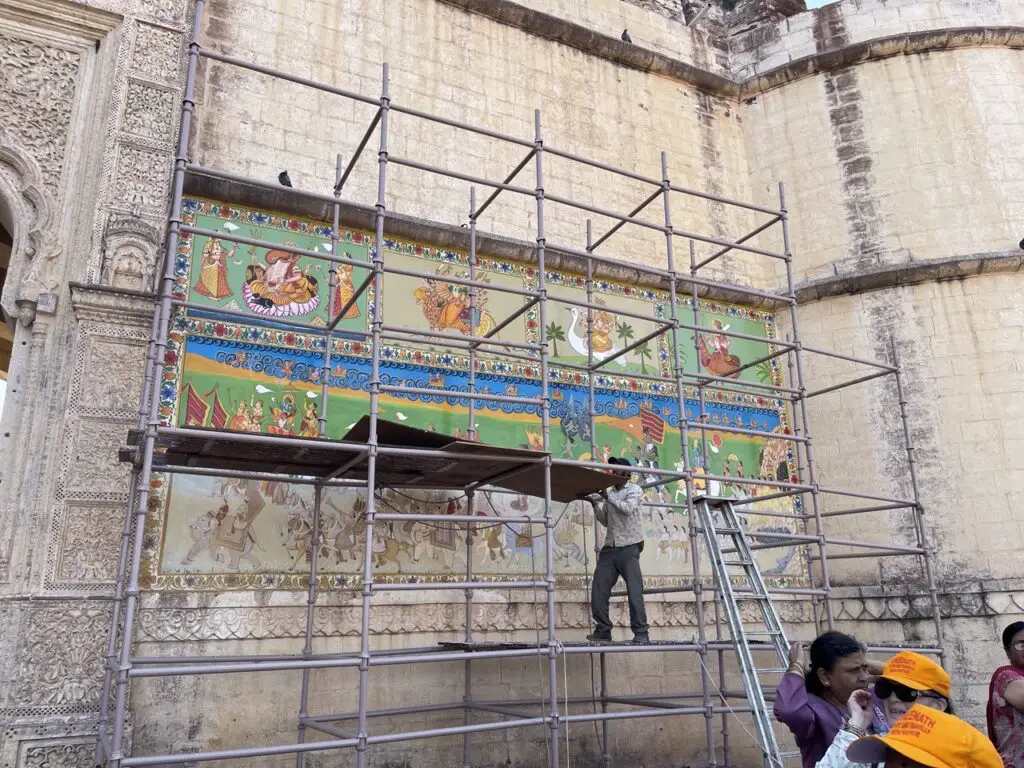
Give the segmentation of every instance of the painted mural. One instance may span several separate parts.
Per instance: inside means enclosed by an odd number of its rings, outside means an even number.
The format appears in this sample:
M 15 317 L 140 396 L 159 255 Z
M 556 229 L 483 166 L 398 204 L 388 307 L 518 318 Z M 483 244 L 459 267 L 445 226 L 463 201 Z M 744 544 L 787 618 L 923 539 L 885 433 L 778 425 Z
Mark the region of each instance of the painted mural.
M 386 274 L 379 297 L 369 290 L 353 302 L 375 247 L 370 233 L 339 232 L 340 265 L 274 248 L 255 248 L 230 241 L 236 235 L 323 254 L 332 252 L 330 226 L 202 200 L 185 201 L 187 223 L 222 236 L 188 235 L 180 239 L 175 267 L 176 293 L 199 307 L 175 315 L 161 392 L 160 416 L 169 423 L 276 435 L 317 436 L 319 418 L 326 417 L 326 437 L 339 438 L 367 411 L 370 374 L 369 319 L 379 301 L 388 326 L 484 337 L 524 306 L 539 277 L 531 265 L 478 257 L 476 279 L 486 284 L 472 305 L 467 288 L 440 278 L 469 278 L 468 255 L 386 238 L 383 253 L 386 263 L 420 276 Z M 791 478 L 789 442 L 735 434 L 722 428 L 738 427 L 785 434 L 789 429 L 781 400 L 728 391 L 708 391 L 706 444 L 692 430 L 683 446 L 668 334 L 653 335 L 670 312 L 664 292 L 596 281 L 593 350 L 588 349 L 586 311 L 566 302 L 587 299 L 581 276 L 550 272 L 546 328 L 552 350 L 550 452 L 559 457 L 605 461 L 610 455 L 630 457 L 644 480 L 644 469 L 692 466 L 729 478 Z M 312 489 L 304 485 L 178 476 L 155 481 L 164 516 L 151 520 L 144 572 L 150 588 L 160 589 L 302 588 L 312 551 Z M 472 512 L 481 518 L 466 541 L 466 526 L 405 522 L 376 526 L 369 556 L 380 579 L 462 580 L 468 555 L 482 579 L 530 578 L 545 562 L 543 529 L 501 522 L 501 517 L 541 513 L 542 500 L 511 494 L 477 494 Z M 459 349 L 388 337 L 380 350 L 382 382 L 420 391 L 381 396 L 380 416 L 419 428 L 467 438 L 470 426 L 468 405 L 444 393 L 469 390 L 469 360 Z M 773 362 L 735 372 L 739 365 L 767 354 L 776 335 L 772 315 L 747 308 L 681 300 L 680 321 L 765 339 L 758 341 L 683 331 L 681 362 L 686 369 L 742 380 L 782 382 Z M 365 490 L 326 490 L 319 544 L 321 578 L 326 585 L 355 586 L 362 575 L 367 501 Z M 685 502 L 684 487 L 650 488 L 644 570 L 651 585 L 679 583 L 692 573 L 686 514 L 664 505 Z M 554 557 L 561 583 L 579 585 L 593 565 L 594 525 L 589 504 L 555 505 Z M 487 401 L 476 404 L 472 426 L 480 441 L 512 447 L 542 448 L 540 415 L 531 403 Z M 475 378 L 477 391 L 527 399 L 541 394 L 539 361 L 511 359 L 500 344 L 480 351 Z M 467 514 L 467 499 L 463 494 L 385 489 L 378 492 L 377 508 L 395 511 Z M 805 573 L 801 552 L 795 548 L 763 552 L 760 561 L 766 576 L 784 583 Z M 756 513 L 793 511 L 793 500 L 773 499 L 751 505 L 750 531 L 787 531 L 786 521 Z M 509 344 L 537 341 L 540 319 L 535 307 L 491 337 Z M 589 356 L 607 362 L 595 378 L 596 418 L 591 432 L 586 375 L 572 366 L 586 365 Z M 710 490 L 719 495 L 741 497 L 770 490 L 725 481 Z M 316 331 L 338 320 L 329 351 Z M 695 392 L 683 391 L 688 418 L 697 416 Z M 286 327 L 283 318 L 304 322 L 310 330 Z M 330 352 L 325 400 L 323 384 L 325 352 Z M 621 350 L 650 335 L 650 340 L 622 355 Z

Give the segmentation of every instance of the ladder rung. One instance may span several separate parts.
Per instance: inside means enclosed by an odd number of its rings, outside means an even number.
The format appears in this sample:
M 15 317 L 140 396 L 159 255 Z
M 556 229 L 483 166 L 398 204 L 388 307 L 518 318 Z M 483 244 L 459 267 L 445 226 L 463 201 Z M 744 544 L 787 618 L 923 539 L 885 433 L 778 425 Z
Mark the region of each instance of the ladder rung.
M 713 533 L 720 534 L 737 535 L 742 532 L 740 529 L 731 527 L 723 527 L 719 528 L 715 528 Z
M 783 634 L 781 631 L 775 630 L 770 630 L 762 631 L 749 631 L 745 633 L 748 636 L 779 636 Z
M 760 668 L 753 670 L 759 674 L 762 673 L 770 674 L 773 673 L 783 673 L 788 671 L 788 667 L 786 668 Z
M 752 561 L 746 560 L 738 560 L 736 561 L 723 561 L 723 565 L 728 566 L 744 567 L 748 567 L 754 564 Z

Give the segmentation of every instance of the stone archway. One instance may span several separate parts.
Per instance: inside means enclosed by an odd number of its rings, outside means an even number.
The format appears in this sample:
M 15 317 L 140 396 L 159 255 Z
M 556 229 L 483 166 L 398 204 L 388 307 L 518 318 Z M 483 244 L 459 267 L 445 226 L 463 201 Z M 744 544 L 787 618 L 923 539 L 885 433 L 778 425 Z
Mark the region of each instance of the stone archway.
M 29 326 L 34 319 L 35 306 L 40 294 L 55 290 L 57 283 L 55 264 L 61 252 L 56 226 L 56 207 L 49 193 L 45 190 L 42 174 L 37 163 L 12 142 L 0 126 L 0 208 L 6 221 L 5 228 L 11 234 L 10 259 L 0 305 L 9 318 L 18 318 Z

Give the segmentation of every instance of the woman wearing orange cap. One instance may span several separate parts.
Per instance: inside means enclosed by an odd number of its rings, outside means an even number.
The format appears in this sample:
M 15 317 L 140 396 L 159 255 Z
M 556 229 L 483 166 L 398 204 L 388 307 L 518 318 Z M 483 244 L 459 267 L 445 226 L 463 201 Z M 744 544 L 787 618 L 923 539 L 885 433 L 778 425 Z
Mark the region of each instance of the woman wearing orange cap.
M 847 768 L 856 764 L 847 756 L 847 749 L 856 739 L 865 737 L 872 722 L 875 698 L 881 703 L 883 713 L 890 729 L 915 706 L 922 706 L 942 712 L 950 712 L 950 676 L 936 661 L 917 653 L 902 651 L 888 660 L 883 667 L 882 674 L 875 683 L 873 693 L 863 689 L 852 692 L 848 700 L 849 714 L 817 768 Z
M 848 759 L 855 764 L 884 764 L 889 768 L 1003 768 L 1003 762 L 993 745 L 980 731 L 951 715 L 916 703 L 885 736 L 872 736 L 858 739 L 848 748 Z

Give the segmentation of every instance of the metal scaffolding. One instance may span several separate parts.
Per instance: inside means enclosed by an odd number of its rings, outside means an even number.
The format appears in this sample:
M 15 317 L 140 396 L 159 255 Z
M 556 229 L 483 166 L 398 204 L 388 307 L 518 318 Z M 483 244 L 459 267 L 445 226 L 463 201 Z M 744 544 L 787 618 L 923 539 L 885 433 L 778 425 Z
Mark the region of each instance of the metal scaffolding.
M 560 765 L 560 747 L 571 723 L 600 723 L 603 766 L 611 765 L 608 731 L 612 720 L 690 715 L 704 717 L 708 764 L 732 765 L 729 716 L 749 710 L 744 691 L 729 691 L 724 661 L 736 645 L 722 629 L 721 591 L 701 576 L 698 518 L 693 505 L 701 483 L 718 482 L 769 488 L 769 494 L 734 500 L 737 507 L 787 496 L 804 501 L 785 516 L 804 528 L 802 533 L 758 533 L 754 550 L 798 546 L 808 551 L 808 587 L 769 589 L 773 594 L 810 598 L 816 628 L 834 627 L 829 561 L 837 559 L 892 556 L 917 558 L 927 580 L 937 642 L 919 651 L 941 655 L 943 646 L 938 597 L 932 573 L 900 367 L 892 347 L 887 361 L 861 360 L 800 343 L 785 193 L 780 183 L 778 207 L 754 205 L 682 187 L 670 181 L 667 154 L 661 153 L 661 178 L 648 177 L 547 146 L 537 111 L 533 139 L 519 138 L 403 106 L 391 100 L 386 64 L 379 98 L 371 98 L 202 48 L 200 40 L 205 0 L 196 0 L 169 214 L 164 269 L 154 316 L 134 446 L 122 454 L 132 464 L 130 513 L 126 515 L 104 677 L 96 763 L 112 766 L 172 765 L 224 759 L 294 754 L 299 767 L 311 751 L 355 750 L 358 768 L 367 767 L 373 746 L 450 735 L 463 735 L 463 768 L 472 766 L 471 734 L 543 725 L 551 768 Z M 595 268 L 627 268 L 660 283 L 669 293 L 669 317 L 634 316 L 658 327 L 617 353 L 616 357 L 668 334 L 684 469 L 642 468 L 647 487 L 685 483 L 686 503 L 649 505 L 687 511 L 692 582 L 646 593 L 693 593 L 697 640 L 636 645 L 561 641 L 558 631 L 553 553 L 552 472 L 567 466 L 613 469 L 600 461 L 575 462 L 549 455 L 551 373 L 547 326 L 548 296 L 546 257 L 550 250 L 578 257 L 586 271 L 586 301 L 559 295 L 557 301 L 586 311 L 588 343 L 593 340 L 595 312 L 605 309 L 595 300 Z M 371 350 L 367 439 L 358 442 L 211 431 L 165 424 L 158 415 L 159 392 L 172 318 L 201 308 L 176 293 L 174 266 L 180 236 L 192 234 L 284 251 L 329 263 L 332 288 L 341 264 L 365 271 L 354 294 L 325 328 L 285 318 L 273 322 L 322 336 L 324 353 L 319 434 L 324 439 L 328 425 L 327 398 L 333 339 L 347 310 L 370 289 L 374 297 L 368 332 L 345 330 L 345 336 L 363 336 Z M 153 475 L 160 472 L 284 481 L 314 486 L 313 524 L 303 653 L 290 655 L 145 657 L 134 654 L 144 533 Z M 407 514 L 380 510 L 377 497 L 390 462 L 405 456 L 428 462 L 441 451 L 381 445 L 378 440 L 378 403 L 383 394 L 418 394 L 418 389 L 381 382 L 381 342 L 424 343 L 435 345 L 468 354 L 468 391 L 428 390 L 469 404 L 468 435 L 474 440 L 476 407 L 483 402 L 515 402 L 539 414 L 544 453 L 528 460 L 496 452 L 483 458 L 508 465 L 501 473 L 461 487 L 468 501 L 466 515 Z M 336 183 L 331 194 L 288 188 L 191 162 L 187 154 L 196 110 L 197 65 L 203 58 L 374 106 L 375 113 L 347 165 L 338 156 Z M 151 677 L 301 670 L 296 743 L 133 757 L 125 751 L 129 688 L 133 680 Z M 912 498 L 896 498 L 819 484 L 808 407 L 809 399 L 885 376 L 897 392 Z M 383 250 L 391 213 L 384 198 L 391 164 L 470 183 L 467 227 L 469 278 L 408 270 L 388 263 Z M 183 217 L 184 183 L 189 175 L 246 184 L 330 204 L 333 212 L 330 254 L 187 225 Z M 330 486 L 367 489 L 359 652 L 321 654 L 313 653 L 314 618 L 318 600 L 318 544 L 322 492 Z M 475 494 L 527 465 L 543 467 L 544 513 L 500 520 L 544 529 L 544 569 L 531 580 L 473 581 L 472 530 L 489 521 L 474 514 Z M 397 520 L 465 526 L 467 560 L 463 583 L 376 583 L 372 563 L 374 525 Z M 466 626 L 462 642 L 396 651 L 371 650 L 370 611 L 374 596 L 386 590 L 464 590 Z M 400 113 L 521 147 L 526 157 L 500 182 L 390 154 L 389 117 Z M 535 290 L 485 283 L 478 277 L 478 220 L 502 192 L 535 199 Z M 384 275 L 418 276 L 469 288 L 471 327 L 467 336 L 408 327 L 384 319 Z M 710 430 L 791 442 L 797 480 L 727 477 L 691 465 L 688 443 L 696 435 L 706 457 Z M 464 664 L 465 688 L 462 701 L 382 710 L 370 709 L 371 667 L 453 662 Z M 619 696 L 608 694 L 608 653 L 695 653 L 702 669 L 700 691 Z M 544 591 L 544 636 L 532 643 L 488 643 L 475 640 L 472 611 L 475 588 Z M 698 353 L 703 333 L 766 343 L 769 353 L 740 367 L 785 357 L 790 386 L 683 370 L 681 331 L 692 331 Z M 650 186 L 642 202 L 626 214 L 546 193 L 544 159 L 550 155 Z M 372 210 L 341 198 L 358 158 L 376 135 L 378 143 L 374 246 L 369 263 L 338 254 L 341 207 Z M 697 299 L 709 290 L 769 301 L 788 312 L 792 339 L 771 340 L 701 325 Z M 484 659 L 533 658 L 546 665 L 546 697 L 508 701 L 478 700 L 473 694 L 474 663 Z M 778 397 L 792 406 L 792 435 L 710 423 L 707 394 L 722 391 Z M 675 196 L 695 198 L 768 216 L 768 221 L 734 241 L 674 227 L 670 210 Z M 842 539 L 826 534 L 825 518 L 905 509 L 913 519 L 913 547 Z M 478 355 L 489 348 L 507 359 L 531 361 L 539 366 L 540 394 L 532 399 L 481 392 L 476 380 Z M 780 261 L 787 277 L 784 294 L 704 278 L 701 270 L 733 251 Z M 310 680 L 315 669 L 358 669 L 358 704 L 353 712 L 310 713 Z M 627 224 L 663 233 L 666 261 L 661 268 L 604 257 L 596 249 Z M 614 226 L 594 239 L 588 220 L 585 247 L 548 243 L 544 224 L 552 203 L 614 220 Z M 872 373 L 814 391 L 806 388 L 805 359 L 818 354 L 869 367 Z M 570 655 L 598 656 L 601 692 L 590 696 L 558 696 L 559 678 Z M 483 336 L 475 331 L 480 288 L 520 295 L 524 305 Z M 376 719 L 462 710 L 464 724 L 423 730 L 376 731 Z M 597 361 L 590 344 L 587 366 L 556 364 L 586 375 L 591 425 L 591 457 L 598 457 L 594 433 L 596 377 L 613 358 Z M 498 341 L 496 334 L 533 308 L 539 315 L 537 342 Z M 773 227 L 781 228 L 782 252 L 755 247 L 748 242 Z M 868 501 L 864 506 L 824 510 L 826 497 Z M 664 222 L 655 224 L 638 216 L 661 199 Z M 166 462 L 167 450 L 193 450 L 193 460 L 176 465 Z M 533 188 L 512 183 L 531 163 L 536 177 Z M 674 249 L 681 240 L 688 244 L 688 264 L 680 268 Z M 687 416 L 686 390 L 697 397 L 697 418 Z M 717 246 L 712 256 L 698 261 L 696 243 Z M 720 715 L 721 755 L 713 726 Z M 219 461 L 202 451 L 215 443 Z M 216 310 L 220 314 L 254 319 L 245 313 Z M 490 191 L 478 205 L 476 186 Z M 682 296 L 689 296 L 693 315 L 686 314 Z M 707 598 L 715 608 L 710 621 L 705 614 Z M 717 680 L 707 661 L 717 656 Z M 308 741 L 310 730 L 325 738 Z

